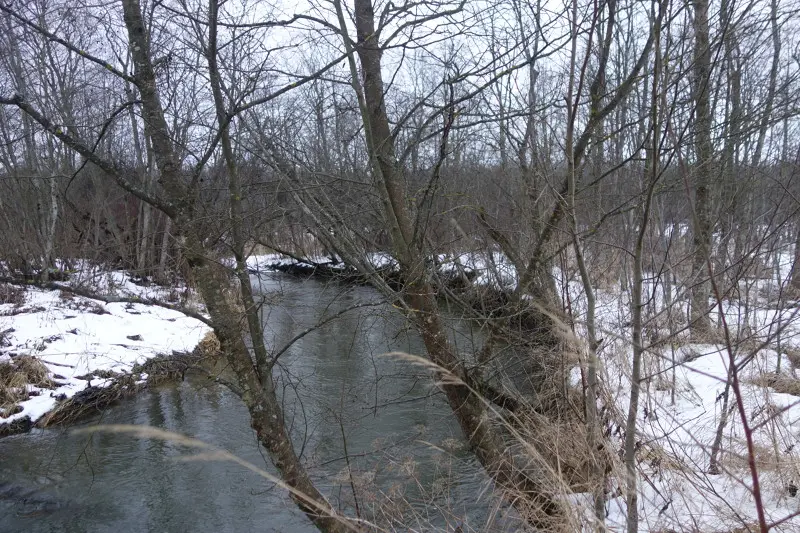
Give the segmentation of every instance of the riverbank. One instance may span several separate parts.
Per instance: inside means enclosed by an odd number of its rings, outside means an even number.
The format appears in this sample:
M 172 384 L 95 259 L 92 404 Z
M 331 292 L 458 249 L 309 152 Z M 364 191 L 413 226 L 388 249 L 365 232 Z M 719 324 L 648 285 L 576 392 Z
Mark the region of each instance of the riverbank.
M 637 414 L 637 454 L 640 531 L 682 531 L 691 523 L 694 530 L 728 532 L 755 529 L 759 505 L 775 531 L 800 531 L 799 462 L 797 442 L 800 431 L 800 307 L 788 289 L 794 255 L 787 250 L 778 257 L 779 269 L 774 278 L 743 277 L 738 284 L 746 289 L 747 299 L 726 296 L 710 313 L 715 330 L 704 342 L 693 342 L 683 324 L 682 305 L 672 299 L 683 294 L 686 288 L 676 284 L 668 298 L 658 274 L 646 274 L 645 293 L 652 299 L 645 317 L 645 342 L 642 366 L 642 387 Z M 603 339 L 598 350 L 603 391 L 598 399 L 608 446 L 622 457 L 631 388 L 632 337 L 630 293 L 614 282 L 595 288 L 597 329 Z M 516 277 L 507 260 L 498 254 L 460 254 L 456 256 L 438 256 L 433 262 L 441 279 L 455 292 L 459 281 L 478 294 L 507 293 L 516 286 Z M 322 258 L 300 261 L 264 256 L 251 259 L 253 271 L 279 270 L 301 278 L 346 279 L 356 271 Z M 613 532 L 626 529 L 625 466 L 618 460 L 607 480 L 606 527 Z M 586 298 L 582 284 L 553 269 L 558 291 L 571 305 L 577 348 L 584 354 Z M 593 503 L 591 493 L 569 495 L 569 501 L 586 520 L 586 530 L 592 529 Z M 572 369 L 573 386 L 580 390 L 585 378 L 578 365 Z M 731 363 L 737 366 L 737 391 L 731 387 Z M 753 468 L 759 480 L 759 499 L 754 497 Z M 395 262 L 387 261 L 384 267 L 391 276 L 396 272 Z
M 164 287 L 122 271 L 113 271 L 83 263 L 78 270 L 57 278 L 66 280 L 48 284 L 48 288 L 22 282 L 0 283 L 0 437 L 29 431 L 33 428 L 70 422 L 121 398 L 134 394 L 166 374 L 174 374 L 190 364 L 191 354 L 211 328 L 176 309 L 183 309 L 191 314 L 202 315 L 203 310 L 194 293 L 185 286 Z M 250 257 L 247 264 L 253 275 L 279 271 L 300 278 L 334 279 L 351 285 L 365 282 L 356 270 L 324 257 L 303 259 L 271 254 Z M 459 285 L 463 280 L 475 280 L 477 286 L 490 291 L 500 290 L 482 271 L 486 269 L 470 253 L 455 257 L 437 256 L 437 268 L 444 279 L 451 279 L 453 288 L 466 288 Z M 387 254 L 369 254 L 366 259 L 390 283 L 399 283 L 397 262 Z M 150 303 L 168 304 L 172 310 Z
M 775 530 L 792 531 L 800 529 L 798 492 L 800 455 L 796 444 L 800 429 L 800 308 L 792 301 L 771 298 L 785 287 L 789 271 L 782 271 L 781 280 L 751 280 L 753 295 L 749 301 L 725 300 L 721 307 L 731 334 L 729 347 L 723 337 L 708 339 L 708 344 L 693 343 L 675 324 L 650 316 L 644 360 L 640 407 L 637 415 L 640 512 L 642 531 L 681 531 L 686 523 L 694 524 L 699 531 L 736 531 L 756 517 L 744 421 L 751 435 L 763 506 L 769 522 L 781 522 Z M 207 330 L 200 320 L 186 318 L 175 311 L 129 302 L 106 302 L 59 292 L 27 288 L 23 300 L 0 304 L 0 330 L 12 343 L 0 349 L 1 354 L 42 359 L 46 376 L 59 386 L 26 386 L 35 395 L 26 399 L 12 424 L 45 424 L 57 420 L 53 406 L 32 422 L 24 409 L 43 401 L 60 408 L 71 401 L 76 410 L 97 394 L 109 396 L 131 394 L 145 387 L 159 370 L 146 367 L 159 361 L 154 355 L 190 352 Z M 393 330 L 366 313 L 352 330 L 320 328 L 296 341 L 298 358 L 288 352 L 281 357 L 304 388 L 304 402 L 335 400 L 335 408 L 341 408 L 340 390 L 367 391 L 367 403 L 354 404 L 345 419 L 360 420 L 365 410 L 395 403 L 403 390 L 390 390 L 381 376 L 399 376 L 396 360 L 374 356 L 397 350 L 423 354 L 419 342 L 397 347 Z M 247 262 L 254 275 L 295 268 L 297 277 L 319 279 L 302 284 L 283 275 L 264 275 L 264 292 L 281 291 L 264 323 L 270 347 L 294 343 L 299 332 L 312 328 L 347 304 L 336 283 L 325 283 L 327 277 L 300 273 L 328 259 L 303 261 L 263 255 Z M 631 332 L 629 296 L 618 287 L 597 289 L 598 331 L 604 332 L 599 354 L 603 391 L 599 401 L 609 448 L 621 452 L 630 391 Z M 190 291 L 145 284 L 122 273 L 103 273 L 88 281 L 72 280 L 110 295 L 175 302 L 202 314 Z M 625 530 L 624 468 L 616 461 L 608 479 L 606 526 L 612 531 Z M 474 285 L 499 287 L 493 264 L 504 261 L 465 255 L 440 266 L 477 281 Z M 575 315 L 576 341 L 583 338 L 584 295 L 580 283 L 566 280 L 554 269 L 558 290 L 569 297 Z M 431 414 L 417 403 L 399 403 L 389 422 L 403 428 Z M 592 517 L 591 494 L 566 494 L 581 516 Z M 733 390 L 724 398 L 732 358 L 737 364 L 742 415 Z M 716 473 L 711 469 L 710 458 L 722 412 L 726 412 Z M 660 314 L 669 317 L 660 287 L 648 286 Z M 76 364 L 61 353 L 93 346 Z M 57 398 L 58 387 L 77 383 L 69 398 Z M 28 326 L 6 335 L 9 320 L 23 321 Z M 363 331 L 388 332 L 377 346 Z M 583 384 L 579 366 L 572 373 L 576 389 Z M 351 287 L 346 296 L 354 292 L 375 296 L 368 288 Z M 443 407 L 435 424 L 453 418 Z M 353 358 L 355 338 L 365 359 Z M 161 341 L 149 330 L 167 328 Z M 95 328 L 72 325 L 78 320 L 99 325 Z M 314 409 L 326 413 L 331 406 L 323 402 Z M 118 368 L 109 360 L 111 355 L 124 360 Z M 202 423 L 216 427 L 215 418 L 206 416 Z M 74 365 L 69 374 L 57 362 Z M 413 381 L 428 384 L 426 377 L 413 376 Z M 718 311 L 712 312 L 714 323 L 722 322 Z M 167 333 L 178 337 L 176 344 L 168 341 Z M 387 365 L 370 373 L 373 364 Z M 383 267 L 395 269 L 389 258 Z M 21 299 L 9 292 L 7 300 Z M 240 425 L 250 431 L 245 417 Z M 120 374 L 108 378 L 108 369 Z M 407 436 L 398 429 L 397 440 Z M 338 432 L 326 438 L 335 442 Z M 153 425 L 166 423 L 155 417 Z
M 450 254 L 438 254 L 430 258 L 429 266 L 435 273 L 436 282 L 434 288 L 442 301 L 457 299 L 460 305 L 470 307 L 482 316 L 508 319 L 510 323 L 528 332 L 540 330 L 542 316 L 534 306 L 508 305 L 514 301 L 514 292 L 518 282 L 515 267 L 501 252 L 484 253 L 480 251 Z M 342 283 L 358 285 L 370 285 L 369 277 L 355 267 L 328 256 L 294 257 L 273 253 L 248 257 L 247 266 L 251 274 L 256 276 L 271 272 L 279 272 L 301 279 L 333 280 Z M 398 261 L 386 252 L 366 253 L 362 266 L 371 269 L 387 286 L 399 292 L 403 290 Z
M 146 364 L 159 358 L 190 354 L 210 330 L 207 325 L 176 310 L 142 303 L 110 301 L 116 299 L 170 302 L 200 314 L 203 309 L 185 287 L 167 288 L 135 278 L 124 272 L 89 269 L 71 276 L 62 289 L 47 289 L 0 284 L 0 363 L 7 376 L 0 403 L 0 436 L 27 431 L 34 427 L 57 423 L 72 418 L 64 406 L 73 406 L 73 412 L 99 405 L 103 399 L 112 401 L 146 386 L 154 377 L 150 373 L 159 367 Z M 102 300 L 76 294 L 71 290 L 96 293 Z

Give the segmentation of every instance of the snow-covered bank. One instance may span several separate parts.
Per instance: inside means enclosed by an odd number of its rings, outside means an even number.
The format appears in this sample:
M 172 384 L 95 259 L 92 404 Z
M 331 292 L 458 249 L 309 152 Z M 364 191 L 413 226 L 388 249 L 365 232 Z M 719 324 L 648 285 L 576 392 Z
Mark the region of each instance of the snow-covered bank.
M 278 253 L 251 255 L 246 260 L 247 268 L 254 274 L 269 272 L 283 271 L 291 267 L 305 267 L 314 268 L 323 267 L 334 273 L 356 272 L 355 268 L 338 261 L 334 261 L 331 256 L 316 255 L 300 258 L 291 257 Z M 364 262 L 377 270 L 388 270 L 393 271 L 397 270 L 398 262 L 389 253 L 379 252 L 365 254 Z
M 642 391 L 637 419 L 640 531 L 698 531 L 721 532 L 758 530 L 757 515 L 744 426 L 733 390 L 728 388 L 728 402 L 724 399 L 731 361 L 721 326 L 716 344 L 692 343 L 687 332 L 683 330 L 681 302 L 670 309 L 677 323 L 670 327 L 662 288 L 649 284 L 646 293 L 654 299 L 653 306 L 660 316 L 647 315 Z M 722 302 L 741 389 L 741 402 L 753 440 L 754 456 L 766 519 L 774 531 L 800 531 L 800 500 L 797 493 L 800 476 L 797 442 L 800 437 L 800 357 L 800 314 L 787 294 L 783 300 L 766 298 L 766 294 L 780 293 L 788 282 L 787 276 L 774 281 L 747 278 L 740 281 L 755 286 L 748 300 L 729 299 Z M 598 329 L 605 339 L 598 355 L 604 395 L 599 405 L 608 414 L 610 441 L 620 451 L 623 446 L 626 413 L 629 405 L 632 354 L 629 295 L 618 286 L 596 291 Z M 612 491 L 618 496 L 608 499 L 606 524 L 610 531 L 624 531 L 627 512 L 623 491 L 624 471 L 618 471 Z M 572 298 L 578 336 L 584 335 L 585 297 L 581 283 L 571 281 L 567 287 Z M 720 437 L 717 473 L 711 469 L 712 447 Z M 719 423 L 725 406 L 727 422 L 718 437 Z M 719 311 L 710 313 L 715 324 L 719 322 Z M 586 500 L 586 514 L 591 516 L 591 501 Z M 577 368 L 574 374 L 576 385 L 582 380 Z M 673 296 L 686 288 L 674 286 Z
M 649 274 L 645 292 L 652 298 L 652 309 L 646 310 L 644 377 L 637 420 L 641 531 L 743 531 L 752 526 L 756 514 L 742 421 L 733 394 L 729 391 L 727 425 L 723 428 L 718 473 L 709 473 L 711 450 L 723 408 L 730 357 L 720 335 L 706 340 L 717 344 L 693 344 L 683 327 L 685 286 L 675 283 L 668 299 L 654 274 Z M 108 386 L 107 372 L 130 372 L 134 365 L 158 354 L 192 350 L 208 329 L 202 323 L 169 310 L 132 303 L 106 303 L 55 291 L 28 290 L 24 303 L 0 305 L 0 337 L 6 336 L 12 345 L 0 348 L 0 354 L 30 354 L 43 361 L 58 387 L 29 387 L 39 395 L 20 403 L 22 411 L 0 420 L 0 424 L 29 417 L 34 420 L 55 406 L 59 398 L 74 397 L 89 386 Z M 741 384 L 742 404 L 751 431 L 767 521 L 780 523 L 775 531 L 800 531 L 800 499 L 797 494 L 800 483 L 800 456 L 796 445 L 800 435 L 800 309 L 792 299 L 766 297 L 783 292 L 769 280 L 748 278 L 741 281 L 755 286 L 749 298 L 727 298 L 721 305 L 729 327 Z M 630 296 L 618 285 L 596 286 L 598 330 L 601 334 L 599 370 L 603 388 L 599 401 L 609 448 L 617 453 L 622 449 L 631 384 Z M 444 280 L 466 280 L 464 287 L 511 291 L 518 279 L 512 265 L 502 254 L 476 252 L 436 256 L 432 262 Z M 75 274 L 71 281 L 111 295 L 175 301 L 192 294 L 184 289 L 137 284 L 122 273 Z M 302 261 L 274 254 L 250 257 L 248 267 L 254 276 L 299 264 L 297 271 L 304 278 L 319 265 L 344 275 L 332 277 L 347 281 L 350 269 L 323 256 Z M 553 268 L 557 289 L 570 304 L 579 349 L 584 350 L 586 298 L 573 270 Z M 624 494 L 625 474 L 617 461 L 609 478 L 606 525 L 609 531 L 624 531 L 627 512 Z M 364 259 L 392 275 L 398 264 L 387 254 L 375 254 Z M 592 516 L 591 503 L 585 494 L 570 494 L 568 498 Z M 576 388 L 583 386 L 579 367 L 574 370 Z M 744 316 L 749 320 L 748 334 L 743 333 Z M 667 314 L 667 301 L 677 301 Z M 784 279 L 773 282 L 781 289 Z
M 517 283 L 516 271 L 511 263 L 502 253 L 496 252 L 488 253 L 481 251 L 449 254 L 438 254 L 432 260 L 439 275 L 447 279 L 457 278 L 463 276 L 469 279 L 473 285 L 489 287 L 500 290 L 513 290 Z M 324 268 L 326 273 L 337 274 L 357 274 L 356 269 L 341 262 L 334 262 L 329 256 L 313 256 L 301 259 L 275 253 L 250 256 L 247 260 L 247 268 L 254 274 L 277 271 L 292 272 L 311 272 L 315 269 Z M 365 254 L 363 262 L 378 271 L 396 273 L 400 267 L 398 261 L 387 252 L 374 252 Z
M 89 387 L 104 387 L 111 383 L 107 376 L 128 373 L 136 365 L 156 356 L 192 351 L 209 330 L 206 325 L 177 311 L 139 303 L 109 303 L 72 294 L 67 291 L 27 287 L 16 302 L 0 304 L 0 363 L 9 363 L 13 358 L 29 355 L 42 362 L 49 372 L 55 388 L 46 388 L 27 385 L 28 398 L 0 413 L 0 426 L 27 418 L 33 423 L 55 408 L 60 401 L 70 398 Z M 88 273 L 74 276 L 70 283 L 87 287 L 101 295 L 134 298 L 158 298 L 168 301 L 175 298 L 174 290 L 153 285 L 139 285 L 122 272 L 95 273 L 90 278 Z
M 728 374 L 729 356 L 724 346 L 691 344 L 677 347 L 674 385 L 669 361 L 656 362 L 648 360 L 648 375 L 638 416 L 640 487 L 640 531 L 683 531 L 687 524 L 693 524 L 693 531 L 744 531 L 742 524 L 752 525 L 757 518 L 743 425 L 736 404 L 733 391 L 729 391 L 728 422 L 722 433 L 719 473 L 710 473 L 710 457 L 724 403 L 723 395 Z M 796 395 L 781 393 L 768 386 L 776 376 L 778 353 L 766 348 L 754 354 L 751 362 L 740 371 L 742 401 L 753 437 L 762 498 L 768 521 L 774 524 L 800 511 L 800 501 L 790 488 L 798 483 L 798 456 L 795 448 L 800 429 L 800 404 Z M 623 382 L 628 371 L 622 358 L 606 357 L 604 370 L 610 394 L 621 418 L 627 409 L 630 387 Z M 613 531 L 624 529 L 626 512 L 624 496 L 610 500 L 608 524 Z M 780 374 L 797 388 L 800 383 L 794 376 L 795 368 L 784 355 Z M 783 521 L 776 531 L 797 531 L 800 527 L 800 516 Z M 748 354 L 743 353 L 736 359 L 739 366 Z M 619 443 L 621 448 L 623 433 L 618 433 Z

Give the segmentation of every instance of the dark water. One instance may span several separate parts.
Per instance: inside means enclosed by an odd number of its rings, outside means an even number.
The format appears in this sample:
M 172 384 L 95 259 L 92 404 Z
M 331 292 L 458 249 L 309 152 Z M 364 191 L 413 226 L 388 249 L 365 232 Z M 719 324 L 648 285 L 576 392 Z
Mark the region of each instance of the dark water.
M 391 307 L 381 306 L 356 310 L 298 340 L 281 358 L 277 373 L 293 436 L 309 468 L 328 499 L 350 514 L 360 513 L 394 529 L 447 530 L 463 524 L 464 530 L 494 530 L 501 526 L 486 524 L 486 517 L 495 515 L 485 476 L 470 454 L 462 450 L 459 430 L 426 370 L 404 359 L 382 355 L 393 350 L 422 353 L 420 341 L 408 331 Z M 168 532 L 313 531 L 304 516 L 297 511 L 282 491 L 234 462 L 186 461 L 190 451 L 175 443 L 116 434 L 85 435 L 63 430 L 37 430 L 31 434 L 0 439 L 0 531 L 51 532 L 92 532 L 164 531 Z M 255 441 L 246 410 L 232 393 L 197 376 L 182 383 L 161 387 L 112 407 L 85 424 L 137 424 L 158 427 L 199 439 L 274 472 Z M 273 351 L 324 317 L 359 302 L 378 301 L 377 295 L 368 289 L 290 280 L 277 276 L 260 280 L 266 299 L 263 315 L 268 344 Z M 471 344 L 471 331 L 454 321 L 454 339 L 459 347 Z M 355 499 L 345 459 L 345 445 L 349 456 Z

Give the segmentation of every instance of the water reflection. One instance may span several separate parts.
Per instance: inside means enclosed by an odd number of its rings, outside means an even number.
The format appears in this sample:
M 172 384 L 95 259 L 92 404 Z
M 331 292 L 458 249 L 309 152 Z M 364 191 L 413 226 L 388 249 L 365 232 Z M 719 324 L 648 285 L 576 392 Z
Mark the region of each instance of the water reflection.
M 383 354 L 394 349 L 420 354 L 422 345 L 390 307 L 357 310 L 303 337 L 282 356 L 276 371 L 293 436 L 317 482 L 333 503 L 352 513 L 355 503 L 343 455 L 346 443 L 361 511 L 378 510 L 383 520 L 395 512 L 416 513 L 417 528 L 443 527 L 467 520 L 475 527 L 489 515 L 492 502 L 478 496 L 486 486 L 485 476 L 469 454 L 459 448 L 460 436 L 452 416 L 424 370 Z M 57 430 L 38 430 L 33 433 L 0 440 L 0 531 L 56 532 L 87 531 L 210 531 L 314 531 L 281 491 L 267 486 L 262 479 L 232 463 L 181 461 L 187 451 L 175 443 L 110 434 L 76 435 Z M 245 408 L 232 393 L 195 376 L 185 382 L 155 389 L 107 410 L 86 424 L 111 423 L 150 425 L 193 436 L 273 471 L 256 443 Z M 268 346 L 274 351 L 312 324 L 356 302 L 377 299 L 374 292 L 366 288 L 345 287 L 271 277 L 260 280 L 269 302 L 263 313 Z M 13 486 L 19 490 L 3 492 L 3 487 Z

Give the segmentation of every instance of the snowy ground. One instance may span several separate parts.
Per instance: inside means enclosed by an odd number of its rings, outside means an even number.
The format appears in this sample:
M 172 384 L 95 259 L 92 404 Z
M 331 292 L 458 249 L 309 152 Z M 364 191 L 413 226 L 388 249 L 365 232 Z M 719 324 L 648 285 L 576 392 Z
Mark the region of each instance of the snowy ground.
M 722 409 L 729 357 L 725 347 L 717 345 L 687 345 L 676 350 L 676 362 L 696 358 L 675 367 L 675 391 L 673 404 L 671 369 L 645 383 L 638 418 L 640 453 L 640 511 L 642 531 L 730 531 L 745 524 L 753 525 L 757 520 L 742 422 L 731 390 L 728 423 L 723 434 L 722 472 L 716 476 L 708 473 L 710 455 Z M 770 524 L 800 511 L 800 498 L 790 495 L 789 486 L 798 483 L 798 456 L 794 449 L 800 430 L 800 408 L 798 396 L 780 393 L 754 382 L 758 377 L 777 370 L 777 352 L 763 349 L 740 373 L 744 408 L 749 426 L 753 429 L 762 495 Z M 630 387 L 621 379 L 614 388 L 614 378 L 627 372 L 627 368 L 615 368 L 617 361 L 605 365 L 606 382 L 620 415 L 626 412 Z M 609 502 L 609 524 L 624 529 L 626 510 L 623 497 Z M 777 531 L 800 531 L 800 520 L 788 520 Z M 794 372 L 784 356 L 782 372 L 789 377 Z M 659 364 L 651 359 L 649 366 L 651 376 L 658 372 Z
M 209 329 L 206 325 L 179 312 L 155 306 L 131 303 L 109 303 L 73 295 L 65 291 L 27 288 L 22 305 L 0 304 L 0 332 L 6 332 L 0 351 L 0 361 L 9 360 L 12 355 L 32 355 L 45 364 L 57 386 L 54 390 L 29 386 L 30 399 L 20 403 L 22 410 L 5 418 L 0 417 L 0 426 L 28 416 L 34 422 L 55 407 L 59 398 L 69 398 L 89 386 L 103 386 L 107 381 L 89 375 L 103 371 L 122 373 L 129 372 L 134 365 L 154 356 L 192 351 Z M 100 294 L 124 297 L 160 298 L 166 301 L 180 297 L 175 291 L 152 285 L 147 286 L 137 285 L 125 273 L 85 270 L 80 274 L 74 275 L 70 283 L 76 286 L 88 287 Z
M 665 317 L 652 320 L 662 339 L 646 348 L 638 421 L 640 531 L 692 531 L 707 532 L 756 531 L 758 524 L 743 423 L 732 389 L 729 393 L 728 422 L 722 433 L 721 473 L 709 474 L 710 456 L 724 404 L 723 397 L 732 355 L 739 372 L 744 412 L 753 436 L 757 469 L 767 523 L 776 525 L 771 531 L 800 531 L 800 497 L 796 490 L 800 483 L 800 395 L 796 354 L 791 362 L 788 353 L 800 354 L 800 316 L 795 302 L 782 302 L 757 295 L 776 294 L 788 279 L 788 270 L 782 269 L 782 276 L 774 280 L 747 280 L 753 287 L 747 315 L 750 327 L 745 331 L 743 305 L 736 301 L 723 302 L 731 346 L 721 337 L 718 344 L 690 344 L 686 332 L 679 332 L 670 339 L 664 327 Z M 601 403 L 612 412 L 618 427 L 623 427 L 630 397 L 631 333 L 627 324 L 630 318 L 627 296 L 617 291 L 598 291 L 598 321 L 605 340 L 599 354 L 606 397 Z M 608 502 L 608 525 L 612 531 L 624 531 L 627 512 L 623 495 Z M 576 307 L 583 310 L 580 283 L 568 283 Z M 782 393 L 767 385 L 776 378 L 794 389 L 792 394 Z M 664 310 L 663 295 L 650 287 L 657 309 Z M 623 432 L 612 435 L 612 441 L 622 449 Z M 711 318 L 721 327 L 720 315 L 716 311 Z
M 690 344 L 686 332 L 677 331 L 672 342 L 661 342 L 649 347 L 645 357 L 645 377 L 638 416 L 640 475 L 640 531 L 664 532 L 669 531 L 723 532 L 757 530 L 757 517 L 742 421 L 731 390 L 727 423 L 722 435 L 721 474 L 708 474 L 711 445 L 715 440 L 731 358 L 726 344 Z M 743 407 L 753 434 L 763 502 L 769 524 L 775 524 L 774 531 L 800 531 L 800 493 L 792 495 L 800 483 L 800 396 L 778 392 L 765 381 L 778 376 L 797 386 L 796 394 L 800 394 L 800 381 L 787 353 L 796 352 L 795 364 L 800 363 L 800 309 L 793 301 L 783 307 L 773 295 L 780 294 L 787 284 L 793 253 L 780 254 L 775 279 L 745 279 L 739 293 L 746 294 L 748 310 L 738 300 L 726 300 L 723 305 L 741 383 Z M 630 395 L 631 335 L 629 294 L 617 288 L 596 289 L 598 326 L 605 338 L 600 356 L 605 398 L 601 401 L 615 429 L 623 427 Z M 516 271 L 501 253 L 474 252 L 437 256 L 439 272 L 446 276 L 467 273 L 476 285 L 513 290 L 517 282 Z M 581 283 L 567 279 L 558 268 L 553 271 L 561 294 L 569 293 L 580 337 L 586 301 Z M 645 297 L 652 297 L 660 317 L 647 316 L 652 331 L 657 331 L 663 340 L 667 336 L 663 286 L 645 282 Z M 625 531 L 626 510 L 624 496 L 618 495 L 607 502 L 607 527 L 612 531 Z M 275 265 L 296 262 L 279 256 L 253 257 L 248 265 L 255 270 L 268 270 Z M 377 267 L 397 265 L 387 254 L 377 254 L 369 260 Z M 622 448 L 623 432 L 611 434 L 612 445 Z M 613 490 L 624 484 L 624 473 L 618 470 Z M 744 340 L 741 326 L 746 315 L 751 327 Z M 676 286 L 672 292 L 674 298 L 686 289 Z M 672 312 L 678 317 L 682 310 L 675 306 Z M 591 516 L 591 504 L 586 506 L 586 516 Z M 717 312 L 711 317 L 721 325 Z M 313 262 L 328 262 L 322 256 Z M 581 373 L 575 369 L 576 383 Z M 588 503 L 587 498 L 573 500 Z
M 731 357 L 725 344 L 690 344 L 683 333 L 668 341 L 648 347 L 644 365 L 645 381 L 638 415 L 640 474 L 640 531 L 746 531 L 757 523 L 742 422 L 731 390 L 728 423 L 723 433 L 722 473 L 708 474 L 710 448 L 716 434 Z M 0 305 L 0 331 L 15 330 L 5 336 L 11 345 L 0 348 L 0 358 L 12 354 L 31 354 L 42 360 L 60 384 L 56 390 L 43 390 L 22 404 L 23 411 L 0 421 L 0 425 L 25 416 L 35 420 L 54 407 L 59 395 L 70 397 L 91 383 L 81 377 L 99 370 L 128 371 L 135 364 L 155 355 L 193 349 L 208 330 L 202 323 L 171 310 L 138 304 L 104 303 L 80 297 L 63 297 L 60 292 L 30 289 L 23 306 Z M 796 305 L 781 308 L 762 294 L 776 294 L 789 275 L 783 267 L 775 280 L 753 281 L 748 316 L 753 337 L 745 342 L 735 341 L 744 315 L 739 301 L 727 301 L 723 307 L 734 341 L 734 359 L 740 367 L 743 407 L 754 437 L 761 489 L 768 522 L 777 524 L 774 531 L 800 531 L 800 494 L 793 495 L 800 483 L 800 396 L 775 391 L 764 378 L 779 376 L 794 384 L 797 372 L 787 354 L 795 352 L 795 364 L 800 363 L 800 313 Z M 631 350 L 628 295 L 617 289 L 597 290 L 599 328 L 604 337 L 600 357 L 605 396 L 600 403 L 618 429 L 623 424 L 629 399 Z M 502 254 L 477 253 L 438 256 L 439 270 L 444 275 L 468 273 L 475 284 L 510 289 L 517 283 L 514 268 Z M 181 291 L 137 285 L 122 273 L 97 271 L 74 278 L 72 283 L 87 284 L 105 293 L 171 300 Z M 562 294 L 569 292 L 580 333 L 584 300 L 580 282 L 566 280 L 559 269 L 554 270 Z M 607 527 L 613 531 L 624 531 L 626 512 L 623 495 L 608 499 Z M 250 257 L 247 265 L 254 273 L 297 262 L 276 254 Z M 388 254 L 372 254 L 367 260 L 377 268 L 396 268 L 396 262 Z M 645 292 L 654 296 L 655 308 L 664 308 L 660 287 L 648 285 Z M 622 432 L 612 433 L 611 444 L 621 448 Z M 613 489 L 620 486 L 625 478 L 619 471 Z M 320 256 L 309 261 L 326 264 L 330 258 Z M 102 385 L 102 380 L 92 379 L 91 385 Z
M 275 253 L 270 254 L 254 255 L 249 256 L 246 261 L 248 269 L 253 273 L 274 271 L 281 267 L 299 264 L 303 264 L 311 266 L 316 265 L 325 265 L 335 270 L 339 269 L 343 270 L 347 267 L 342 263 L 332 264 L 330 256 L 319 255 L 307 256 L 305 261 L 299 261 L 281 254 Z M 376 269 L 384 269 L 388 268 L 393 269 L 397 267 L 397 262 L 391 255 L 381 252 L 367 254 L 365 258 L 366 262 Z

